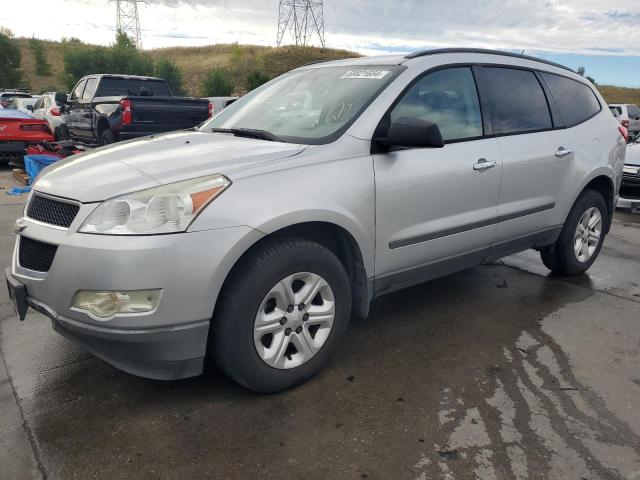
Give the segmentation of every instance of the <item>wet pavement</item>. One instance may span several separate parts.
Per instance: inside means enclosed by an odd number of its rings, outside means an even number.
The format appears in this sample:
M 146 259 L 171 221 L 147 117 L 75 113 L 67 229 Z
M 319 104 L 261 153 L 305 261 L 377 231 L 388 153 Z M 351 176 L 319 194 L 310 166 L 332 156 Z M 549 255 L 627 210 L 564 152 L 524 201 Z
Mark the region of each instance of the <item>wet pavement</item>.
M 14 399 L 0 395 L 0 426 L 5 439 L 11 422 L 25 423 L 26 435 L 7 446 L 0 440 L 0 458 L 14 458 L 14 465 L 0 460 L 0 478 L 95 479 L 172 479 L 176 478 L 247 479 L 517 479 L 640 479 L 640 223 L 637 216 L 620 214 L 590 275 L 567 280 L 549 275 L 532 251 L 376 299 L 369 320 L 352 320 L 347 341 L 326 370 L 307 384 L 284 393 L 264 397 L 245 391 L 214 370 L 198 378 L 172 382 L 146 380 L 120 372 L 54 333 L 47 318 L 32 312 L 23 323 L 14 319 L 4 291 L 0 293 L 0 352 L 11 382 L 4 381 L 0 370 L 0 388 L 9 386 Z M 0 192 L 0 262 L 8 266 L 13 241 L 11 226 L 21 207 Z M 6 454 L 12 448 L 26 458 Z

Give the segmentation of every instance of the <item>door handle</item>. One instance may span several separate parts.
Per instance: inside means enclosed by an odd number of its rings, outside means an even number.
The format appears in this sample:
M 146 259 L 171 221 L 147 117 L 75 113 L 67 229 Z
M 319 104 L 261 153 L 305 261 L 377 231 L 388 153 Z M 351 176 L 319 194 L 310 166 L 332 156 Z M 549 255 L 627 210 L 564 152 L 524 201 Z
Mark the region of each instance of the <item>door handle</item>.
M 495 161 L 490 162 L 487 160 L 483 158 L 482 158 L 477 161 L 477 163 L 473 165 L 473 169 L 477 171 L 484 171 L 493 168 L 497 165 Z
M 568 149 L 566 149 L 563 147 L 559 147 L 555 154 L 556 157 L 561 159 L 571 155 L 573 154 L 573 151 Z

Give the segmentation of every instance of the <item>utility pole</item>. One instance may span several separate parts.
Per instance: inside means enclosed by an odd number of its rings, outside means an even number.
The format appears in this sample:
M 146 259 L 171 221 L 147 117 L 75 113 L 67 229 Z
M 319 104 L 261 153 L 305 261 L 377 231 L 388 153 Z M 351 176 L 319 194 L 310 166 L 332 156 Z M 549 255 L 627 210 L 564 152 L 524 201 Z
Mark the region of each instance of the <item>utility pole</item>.
M 142 48 L 141 32 L 138 11 L 138 3 L 146 3 L 142 0 L 109 0 L 111 3 L 115 1 L 117 9 L 116 24 L 116 30 L 126 34 L 138 48 Z
M 281 46 L 285 35 L 289 30 L 296 46 L 303 46 L 311 44 L 312 38 L 316 37 L 322 47 L 325 47 L 323 8 L 323 0 L 280 0 L 279 5 L 278 32 L 277 41 L 277 45 Z

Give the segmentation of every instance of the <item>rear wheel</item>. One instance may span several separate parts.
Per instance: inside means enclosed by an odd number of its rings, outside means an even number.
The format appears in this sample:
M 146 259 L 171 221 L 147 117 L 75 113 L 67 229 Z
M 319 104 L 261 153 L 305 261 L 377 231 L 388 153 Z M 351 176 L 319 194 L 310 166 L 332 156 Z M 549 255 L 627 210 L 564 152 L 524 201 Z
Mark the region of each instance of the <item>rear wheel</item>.
M 107 145 L 115 142 L 115 139 L 113 134 L 110 129 L 106 129 L 102 132 L 101 137 L 101 144 L 103 145 Z
M 248 254 L 232 272 L 221 293 L 213 319 L 208 350 L 220 367 L 238 383 L 256 392 L 269 393 L 289 388 L 304 382 L 320 371 L 334 353 L 346 331 L 350 317 L 351 299 L 350 284 L 343 266 L 333 253 L 317 243 L 302 239 L 284 238 L 269 241 Z
M 607 218 L 607 208 L 604 199 L 600 193 L 594 190 L 586 190 L 576 201 L 566 220 L 559 238 L 556 243 L 541 250 L 541 258 L 546 267 L 559 274 L 568 276 L 583 273 L 591 266 L 598 256 L 604 240 Z
M 67 127 L 64 123 L 54 128 L 54 137 L 56 141 L 60 141 L 67 140 L 70 138 L 69 132 Z

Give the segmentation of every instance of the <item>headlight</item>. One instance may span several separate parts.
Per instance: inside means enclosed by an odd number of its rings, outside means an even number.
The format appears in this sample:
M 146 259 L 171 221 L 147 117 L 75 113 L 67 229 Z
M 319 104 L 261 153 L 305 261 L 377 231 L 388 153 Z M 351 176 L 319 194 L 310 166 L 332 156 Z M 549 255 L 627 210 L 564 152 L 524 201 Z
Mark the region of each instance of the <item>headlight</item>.
M 102 203 L 89 217 L 80 228 L 80 232 L 116 235 L 139 235 L 172 233 L 185 231 L 198 214 L 208 204 L 225 190 L 232 182 L 222 175 L 211 175 L 147 189 L 113 198 Z

